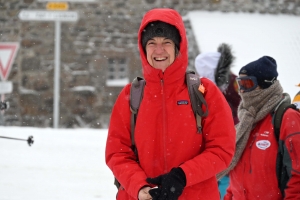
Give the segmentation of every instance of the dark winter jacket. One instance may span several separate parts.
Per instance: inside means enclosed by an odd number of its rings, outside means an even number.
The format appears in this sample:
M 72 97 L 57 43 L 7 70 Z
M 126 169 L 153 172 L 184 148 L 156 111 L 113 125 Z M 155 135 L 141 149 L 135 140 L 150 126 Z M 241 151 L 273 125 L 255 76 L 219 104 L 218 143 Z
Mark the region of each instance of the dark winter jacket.
M 202 121 L 203 130 L 202 134 L 197 133 L 196 121 L 192 110 L 187 87 L 185 81 L 185 73 L 188 63 L 186 31 L 181 17 L 176 11 L 169 9 L 154 9 L 145 14 L 141 24 L 138 35 L 138 41 L 144 77 L 146 81 L 144 92 L 135 127 L 135 139 L 139 160 L 137 164 L 135 155 L 131 148 L 130 133 L 130 112 L 129 103 L 130 85 L 125 86 L 115 103 L 110 120 L 106 149 L 106 163 L 122 186 L 118 191 L 117 198 L 121 200 L 137 199 L 139 190 L 147 184 L 146 177 L 154 177 L 169 172 L 172 168 L 180 166 L 186 175 L 186 186 L 179 200 L 203 199 L 220 200 L 217 182 L 215 175 L 227 167 L 232 159 L 235 148 L 235 130 L 230 108 L 223 95 L 214 83 L 205 78 L 201 80 L 205 88 L 204 96 L 208 104 L 209 114 Z M 148 23 L 159 20 L 173 25 L 179 30 L 181 38 L 179 54 L 171 65 L 163 72 L 150 66 L 147 61 L 141 45 L 141 32 Z M 182 100 L 189 104 L 181 104 Z
M 232 111 L 232 115 L 234 120 L 234 124 L 236 124 L 239 122 L 237 114 L 237 110 L 240 102 L 241 100 L 241 98 L 238 93 L 238 86 L 236 80 L 236 75 L 232 73 L 230 73 L 229 82 L 229 84 L 227 88 L 223 93 L 227 101 L 230 106 Z
M 252 131 L 243 154 L 235 168 L 230 173 L 230 185 L 224 200 L 279 200 L 283 199 L 279 188 L 276 173 L 276 160 L 278 148 L 278 143 L 275 137 L 272 122 L 272 117 L 270 113 L 264 119 L 260 121 Z M 284 114 L 280 132 L 280 140 L 283 142 L 285 151 L 284 159 L 288 166 L 288 172 L 292 175 L 285 190 L 285 199 L 300 199 L 300 147 L 300 113 L 289 108 Z

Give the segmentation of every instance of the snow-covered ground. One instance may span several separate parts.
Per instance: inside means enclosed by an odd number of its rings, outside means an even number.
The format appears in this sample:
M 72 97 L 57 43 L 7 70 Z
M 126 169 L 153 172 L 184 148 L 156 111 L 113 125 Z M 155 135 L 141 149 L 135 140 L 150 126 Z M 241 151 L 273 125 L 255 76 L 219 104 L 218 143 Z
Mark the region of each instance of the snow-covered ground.
M 27 139 L 31 134 L 35 141 L 31 147 L 24 141 L 9 140 L 0 138 L 0 200 L 90 200 L 97 199 L 108 200 L 115 199 L 116 189 L 113 183 L 113 176 L 105 163 L 104 154 L 107 130 L 87 129 L 66 129 L 10 127 L 0 127 L 0 136 L 6 136 Z M 195 11 L 189 14 L 198 44 L 201 51 L 216 51 L 218 45 L 223 42 L 231 44 L 237 58 L 233 70 L 236 74 L 242 66 L 264 55 L 274 56 L 278 63 L 279 76 L 285 91 L 294 96 L 300 88 L 293 86 L 300 82 L 299 74 L 300 54 L 300 18 L 295 16 L 247 14 L 239 14 L 212 12 L 214 13 Z
M 26 141 L 19 141 L 0 138 L 0 200 L 66 200 L 70 199 L 75 200 L 91 200 L 95 199 L 110 200 L 115 198 L 116 192 L 116 188 L 113 184 L 114 179 L 112 174 L 106 165 L 104 155 L 107 130 L 89 129 L 55 129 L 49 128 L 45 129 L 37 128 L 11 127 L 0 127 L 0 136 L 4 136 L 25 139 L 32 135 L 35 141 L 33 145 L 29 146 Z

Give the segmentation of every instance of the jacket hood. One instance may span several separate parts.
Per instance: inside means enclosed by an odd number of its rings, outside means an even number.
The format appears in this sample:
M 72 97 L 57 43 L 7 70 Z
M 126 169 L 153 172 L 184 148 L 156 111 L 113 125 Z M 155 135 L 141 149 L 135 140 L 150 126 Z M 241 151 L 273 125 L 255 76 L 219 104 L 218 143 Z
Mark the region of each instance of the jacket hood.
M 215 81 L 218 87 L 224 92 L 228 86 L 229 85 L 230 77 L 230 69 L 235 58 L 232 53 L 231 46 L 225 43 L 221 43 L 217 50 L 221 55 L 221 56 L 218 63 L 215 74 Z
M 171 83 L 181 78 L 184 78 L 188 63 L 187 44 L 186 33 L 183 21 L 181 15 L 176 11 L 172 9 L 166 8 L 157 8 L 149 11 L 145 14 L 141 22 L 140 27 L 138 33 L 138 48 L 139 48 L 143 71 L 143 75 L 147 82 L 156 82 L 160 80 L 164 76 L 167 83 Z M 162 71 L 158 69 L 153 68 L 148 62 L 145 54 L 143 50 L 141 39 L 142 32 L 149 23 L 156 21 L 161 21 L 172 25 L 176 27 L 180 33 L 181 41 L 179 45 L 179 53 L 172 64 L 162 73 Z

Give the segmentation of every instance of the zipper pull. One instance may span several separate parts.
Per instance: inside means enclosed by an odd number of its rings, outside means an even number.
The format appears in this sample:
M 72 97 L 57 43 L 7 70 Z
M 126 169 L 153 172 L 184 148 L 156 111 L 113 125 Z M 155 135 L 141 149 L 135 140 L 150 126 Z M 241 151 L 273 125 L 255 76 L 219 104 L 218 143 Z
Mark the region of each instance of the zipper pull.
M 249 148 L 251 148 L 256 139 L 257 135 L 257 134 L 258 133 L 254 134 L 253 139 L 251 142 L 249 146 Z
M 164 82 L 163 84 L 163 79 L 161 79 L 161 94 L 163 94 L 163 88 Z

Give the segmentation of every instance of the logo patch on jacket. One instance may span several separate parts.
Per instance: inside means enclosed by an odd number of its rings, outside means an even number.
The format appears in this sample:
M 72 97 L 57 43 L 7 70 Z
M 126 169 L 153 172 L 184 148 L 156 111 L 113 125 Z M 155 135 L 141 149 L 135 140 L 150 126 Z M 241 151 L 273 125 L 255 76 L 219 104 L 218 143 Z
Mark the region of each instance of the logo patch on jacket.
M 271 146 L 271 144 L 269 140 L 260 140 L 256 142 L 257 149 L 258 148 L 262 150 L 265 150 Z
M 269 131 L 265 131 L 261 134 L 260 135 L 265 137 L 269 137 Z
M 177 105 L 188 105 L 188 101 L 186 100 L 179 100 L 178 102 L 177 100 Z

